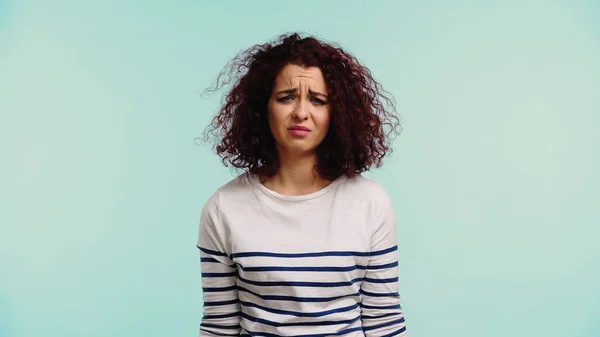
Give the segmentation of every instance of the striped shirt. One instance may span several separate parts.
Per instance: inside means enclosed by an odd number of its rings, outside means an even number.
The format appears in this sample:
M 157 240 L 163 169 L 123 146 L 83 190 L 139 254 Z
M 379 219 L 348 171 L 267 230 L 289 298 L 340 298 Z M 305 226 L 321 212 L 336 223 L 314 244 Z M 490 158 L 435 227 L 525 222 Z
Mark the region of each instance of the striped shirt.
M 293 196 L 282 195 L 263 186 L 255 175 L 245 172 L 217 190 L 208 200 L 202 209 L 197 246 L 200 250 L 204 307 L 204 313 L 200 327 L 200 336 L 257 336 L 264 337 L 297 336 L 322 337 L 328 336 L 367 337 L 407 336 L 405 320 L 398 291 L 398 262 L 396 221 L 391 201 L 381 185 L 360 175 L 353 178 L 341 177 L 323 189 L 307 195 Z

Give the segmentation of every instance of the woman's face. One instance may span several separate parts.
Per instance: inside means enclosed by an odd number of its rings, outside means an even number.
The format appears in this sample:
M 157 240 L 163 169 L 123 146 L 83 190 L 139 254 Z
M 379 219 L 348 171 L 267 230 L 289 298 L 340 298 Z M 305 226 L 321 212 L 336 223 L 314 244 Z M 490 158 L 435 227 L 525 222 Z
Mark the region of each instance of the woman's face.
M 318 67 L 302 67 L 290 64 L 284 67 L 276 77 L 272 93 L 268 103 L 268 118 L 271 131 L 277 143 L 278 152 L 284 151 L 288 154 L 299 155 L 311 154 L 326 136 L 330 122 L 330 106 L 327 99 L 327 89 L 322 72 Z

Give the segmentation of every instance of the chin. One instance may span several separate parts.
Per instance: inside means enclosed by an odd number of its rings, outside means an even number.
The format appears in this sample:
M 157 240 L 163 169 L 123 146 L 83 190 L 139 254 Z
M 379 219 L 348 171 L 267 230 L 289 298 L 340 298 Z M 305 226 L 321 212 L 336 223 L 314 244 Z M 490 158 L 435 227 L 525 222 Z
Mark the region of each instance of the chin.
M 298 155 L 302 155 L 313 154 L 315 151 L 316 147 L 306 146 L 298 146 L 298 144 L 290 144 L 282 148 L 289 154 Z

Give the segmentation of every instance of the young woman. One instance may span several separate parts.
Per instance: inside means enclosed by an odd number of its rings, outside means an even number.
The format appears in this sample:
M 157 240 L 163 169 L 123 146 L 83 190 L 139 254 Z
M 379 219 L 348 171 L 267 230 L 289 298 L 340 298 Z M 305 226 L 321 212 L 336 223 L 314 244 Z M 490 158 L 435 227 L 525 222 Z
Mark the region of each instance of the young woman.
M 373 166 L 378 167 L 389 149 L 389 134 L 400 126 L 393 112 L 394 105 L 366 68 L 345 51 L 312 37 L 302 38 L 297 34 L 289 34 L 272 43 L 257 45 L 239 54 L 219 76 L 215 89 L 232 82 L 224 104 L 208 129 L 208 134 L 218 137 L 217 153 L 224 161 L 245 172 L 217 190 L 202 208 L 197 246 L 200 250 L 204 307 L 200 336 L 368 336 L 408 336 L 398 290 L 398 264 L 396 220 L 391 201 L 382 186 L 360 174 Z

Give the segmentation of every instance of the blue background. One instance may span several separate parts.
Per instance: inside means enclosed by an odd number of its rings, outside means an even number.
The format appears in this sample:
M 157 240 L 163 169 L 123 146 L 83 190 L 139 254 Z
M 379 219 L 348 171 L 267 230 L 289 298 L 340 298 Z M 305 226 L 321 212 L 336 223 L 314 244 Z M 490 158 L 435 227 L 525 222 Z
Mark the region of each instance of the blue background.
M 399 222 L 401 294 L 411 337 L 491 336 L 600 337 L 600 175 L 600 3 L 596 1 L 301 1 L 22 1 L 0 1 L 0 172 L 0 337 L 130 336 L 196 336 L 202 312 L 199 254 L 195 247 L 201 206 L 214 191 L 237 173 L 223 167 L 210 148 L 194 142 L 219 107 L 220 96 L 199 97 L 230 58 L 240 50 L 295 29 L 339 43 L 370 68 L 375 76 L 396 98 L 404 129 L 384 167 L 367 174 L 384 185 L 393 199 Z

